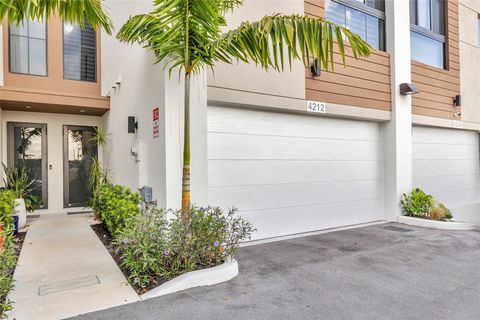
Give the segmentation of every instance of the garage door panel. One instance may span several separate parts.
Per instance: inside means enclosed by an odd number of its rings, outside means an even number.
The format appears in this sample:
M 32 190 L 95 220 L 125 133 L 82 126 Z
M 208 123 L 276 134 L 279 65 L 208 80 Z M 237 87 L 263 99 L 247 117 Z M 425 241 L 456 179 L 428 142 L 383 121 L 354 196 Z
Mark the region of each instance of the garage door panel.
M 371 160 L 378 160 L 381 154 L 381 146 L 380 142 L 362 141 L 334 140 L 272 136 L 250 135 L 209 133 L 208 137 L 209 149 L 209 159 L 290 159 L 313 160 L 339 160 L 346 161 L 356 160 L 360 161 Z
M 310 137 L 334 139 L 378 141 L 381 139 L 380 128 L 379 126 L 373 128 L 371 123 L 348 120 L 340 122 L 336 119 L 321 118 L 314 116 L 307 117 L 302 115 L 287 114 L 253 110 L 225 108 L 221 107 L 209 107 L 208 124 L 209 132 L 246 134 L 269 135 L 301 137 Z
M 479 145 L 479 134 L 474 131 L 424 127 L 413 127 L 412 135 L 413 145 L 413 180 L 414 186 L 419 187 L 432 194 L 440 201 L 444 202 L 446 207 L 453 208 L 479 202 L 480 172 Z
M 414 160 L 428 159 L 469 159 L 471 160 L 478 159 L 478 147 L 470 145 L 455 145 L 445 144 L 443 145 L 437 144 L 415 143 L 413 146 L 413 150 Z
M 476 175 L 480 173 L 480 167 L 476 164 L 478 164 L 478 159 L 474 159 L 452 160 L 451 159 L 445 160 L 416 160 L 413 164 L 413 177 L 438 176 L 472 175 Z
M 420 185 L 431 193 L 446 192 L 460 190 L 479 189 L 479 175 L 462 175 L 460 176 L 442 176 L 418 177 L 414 178 L 414 185 Z
M 234 206 L 239 208 L 244 211 L 274 208 L 282 208 L 295 206 L 308 205 L 341 201 L 350 201 L 366 199 L 375 199 L 382 198 L 383 194 L 382 181 L 374 180 L 368 180 L 364 181 L 337 182 L 317 183 L 293 184 L 278 184 L 255 186 L 227 187 L 209 188 L 209 193 L 212 199 L 217 199 L 213 204 L 223 207 L 229 207 Z
M 363 223 L 366 221 L 378 221 L 384 219 L 382 212 L 383 208 L 383 200 L 362 200 L 348 203 L 333 203 L 321 205 L 289 208 L 288 210 L 279 210 L 275 209 L 247 212 L 243 212 L 242 215 L 258 228 L 257 232 L 253 236 L 253 240 L 258 239 L 313 231 Z M 309 221 L 309 224 L 305 225 L 305 221 Z M 352 207 L 356 208 L 352 211 Z
M 472 136 L 472 131 L 460 130 L 455 130 L 442 128 L 422 127 L 414 127 L 414 133 L 412 136 L 412 141 L 414 144 L 419 142 L 422 143 L 434 143 L 442 145 L 452 144 L 455 145 L 460 145 L 458 144 L 467 145 L 478 146 L 478 138 L 473 134 Z
M 305 232 L 384 219 L 383 202 L 383 176 L 381 128 L 378 123 L 325 118 L 314 115 L 296 115 L 221 107 L 208 107 L 209 200 L 211 204 L 226 208 L 236 206 L 240 213 L 252 222 L 259 231 L 253 236 L 258 239 Z
M 209 169 L 209 173 L 211 177 L 209 183 L 210 187 L 256 185 L 268 184 L 303 183 L 336 181 L 375 180 L 383 179 L 383 173 L 378 169 L 381 161 L 312 161 L 290 160 L 210 160 Z

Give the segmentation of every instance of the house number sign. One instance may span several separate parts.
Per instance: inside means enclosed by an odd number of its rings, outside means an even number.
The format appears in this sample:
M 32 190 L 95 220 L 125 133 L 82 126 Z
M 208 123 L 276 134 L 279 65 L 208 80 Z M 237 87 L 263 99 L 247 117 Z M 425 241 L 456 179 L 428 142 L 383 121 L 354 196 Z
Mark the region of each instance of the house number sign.
M 306 111 L 310 112 L 321 113 L 326 113 L 326 104 L 321 102 L 313 101 L 306 101 Z

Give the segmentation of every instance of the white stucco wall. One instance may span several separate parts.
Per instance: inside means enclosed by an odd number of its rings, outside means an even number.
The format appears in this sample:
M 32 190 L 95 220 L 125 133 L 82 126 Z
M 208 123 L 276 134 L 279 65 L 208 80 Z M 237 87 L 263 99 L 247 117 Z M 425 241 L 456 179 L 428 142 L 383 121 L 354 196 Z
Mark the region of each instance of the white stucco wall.
M 478 84 L 480 81 L 480 50 L 478 40 L 478 19 L 480 11 L 480 1 L 464 0 L 459 0 L 459 28 L 460 62 L 460 75 L 461 85 L 462 107 L 462 120 L 469 122 L 480 123 L 480 111 L 479 107 L 480 95 L 478 88 Z
M 102 93 L 110 95 L 111 101 L 111 110 L 104 115 L 105 127 L 111 136 L 105 149 L 105 162 L 111 170 L 114 183 L 122 184 L 134 189 L 147 185 L 153 187 L 153 196 L 161 207 L 179 207 L 181 200 L 181 189 L 183 130 L 183 79 L 178 79 L 178 71 L 173 71 L 170 78 L 169 70 L 160 65 L 154 65 L 154 55 L 137 45 L 128 45 L 122 44 L 112 36 L 102 34 Z M 206 81 L 204 75 L 193 80 L 191 97 L 192 121 L 191 133 L 192 143 L 192 201 L 198 204 L 205 204 L 207 195 L 206 184 L 207 175 L 206 144 Z M 151 1 L 133 1 L 111 0 L 104 3 L 118 31 L 130 15 L 148 12 L 151 8 Z M 153 139 L 153 122 L 152 115 L 154 107 L 160 107 L 160 136 Z M 127 116 L 136 116 L 139 126 L 136 134 L 127 134 Z M 138 146 L 139 141 L 144 146 L 139 149 L 141 153 L 138 159 L 131 155 L 130 148 Z M 121 84 L 112 89 L 116 80 L 121 78 Z
M 260 67 L 253 64 L 246 64 L 242 62 L 232 65 L 221 63 L 217 64 L 213 73 L 209 70 L 208 77 L 208 99 L 215 101 L 224 101 L 237 103 L 241 103 L 246 100 L 240 95 L 232 96 L 232 91 L 241 92 L 243 95 L 258 94 L 300 99 L 305 99 L 305 68 L 301 62 L 295 61 L 290 72 L 288 65 L 288 61 L 286 61 L 287 65 L 283 74 L 272 70 L 267 72 Z M 255 21 L 261 19 L 264 15 L 279 14 L 304 14 L 304 0 L 246 0 L 243 6 L 235 10 L 227 16 L 228 26 L 226 30 L 232 29 L 239 26 L 242 21 Z
M 48 209 L 42 210 L 38 210 L 35 212 L 41 214 L 48 213 L 56 213 L 68 211 L 80 211 L 85 208 L 76 208 L 64 209 L 63 198 L 63 125 L 95 126 L 102 127 L 102 117 L 61 114 L 29 112 L 7 111 L 4 110 L 1 114 L 1 150 L 2 156 L 1 161 L 7 164 L 7 122 L 29 122 L 47 124 L 47 164 L 52 166 L 52 170 L 48 169 Z M 99 157 L 101 160 L 102 150 L 99 150 Z

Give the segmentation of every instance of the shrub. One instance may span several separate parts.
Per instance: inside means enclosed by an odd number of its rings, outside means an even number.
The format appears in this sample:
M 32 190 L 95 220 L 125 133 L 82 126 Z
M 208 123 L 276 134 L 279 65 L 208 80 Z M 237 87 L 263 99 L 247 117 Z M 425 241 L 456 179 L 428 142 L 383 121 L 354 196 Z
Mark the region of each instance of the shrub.
M 0 232 L 0 238 L 2 238 L 3 244 L 3 248 L 0 248 L 0 314 L 0 318 L 4 318 L 4 313 L 12 309 L 12 304 L 6 298 L 13 285 L 13 272 L 16 265 L 17 258 L 15 251 L 15 245 L 13 241 L 11 232 L 8 228 L 4 229 Z
M 13 191 L 9 190 L 3 190 L 1 191 L 0 192 L 0 226 L 2 226 L 6 227 L 11 226 L 13 222 L 14 206 L 15 194 Z
M 414 188 L 409 195 L 404 194 L 400 204 L 405 215 L 414 217 L 418 217 L 427 219 L 436 220 L 452 219 L 452 215 L 449 209 L 446 208 L 443 204 L 438 201 L 431 195 L 427 194 L 419 188 Z
M 249 238 L 254 229 L 250 223 L 236 215 L 236 208 L 228 211 L 225 215 L 220 208 L 206 208 L 191 207 L 187 213 L 180 211 L 165 211 L 161 209 L 153 208 L 137 216 L 127 219 L 127 226 L 117 235 L 116 242 L 122 257 L 124 267 L 128 269 L 131 275 L 129 280 L 143 287 L 156 278 L 168 279 L 190 271 L 215 266 L 224 262 L 227 256 L 233 256 L 239 249 L 240 242 Z M 173 216 L 172 222 L 168 223 L 167 216 Z
M 103 184 L 100 188 L 98 199 L 98 209 L 102 220 L 106 225 L 110 233 L 114 236 L 125 227 L 127 218 L 132 216 L 136 216 L 139 212 L 140 197 L 138 193 L 133 193 L 127 188 L 120 185 Z
M 2 190 L 0 193 L 0 267 L 0 318 L 2 318 L 4 312 L 11 310 L 12 307 L 10 302 L 6 300 L 6 296 L 13 286 L 13 273 L 16 263 L 15 245 L 12 236 L 14 205 L 15 193 L 10 190 Z

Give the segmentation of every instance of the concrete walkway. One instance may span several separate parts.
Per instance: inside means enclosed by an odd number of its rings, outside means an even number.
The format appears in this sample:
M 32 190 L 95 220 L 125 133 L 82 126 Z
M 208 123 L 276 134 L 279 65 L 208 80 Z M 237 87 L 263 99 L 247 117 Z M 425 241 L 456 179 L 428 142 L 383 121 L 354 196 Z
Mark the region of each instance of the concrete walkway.
M 40 320 L 61 319 L 85 313 L 112 307 L 139 300 L 136 293 L 127 282 L 125 278 L 110 255 L 87 222 L 88 214 L 77 215 L 56 214 L 44 216 L 31 221 L 15 273 L 15 287 L 8 297 L 14 302 L 14 311 L 9 315 L 11 319 L 22 320 Z

